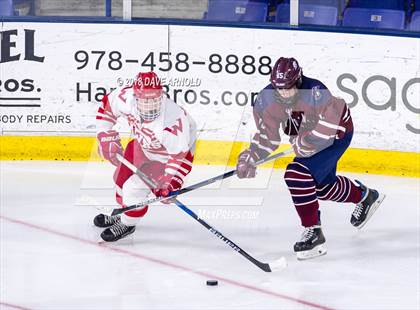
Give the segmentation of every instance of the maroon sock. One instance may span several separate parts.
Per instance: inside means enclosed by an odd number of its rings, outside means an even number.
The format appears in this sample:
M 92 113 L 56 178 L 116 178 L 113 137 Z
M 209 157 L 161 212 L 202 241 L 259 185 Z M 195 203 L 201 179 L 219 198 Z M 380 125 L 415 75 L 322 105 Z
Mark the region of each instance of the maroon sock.
M 339 202 L 350 202 L 355 204 L 360 202 L 362 198 L 362 191 L 360 187 L 352 182 L 351 180 L 346 177 L 342 176 L 337 176 L 335 183 L 325 185 L 321 185 L 316 188 L 318 199 L 323 200 L 329 200 Z
M 292 197 L 296 209 L 301 220 L 302 225 L 305 227 L 309 227 L 318 224 L 318 213 L 319 205 L 317 197 L 315 182 L 307 167 L 297 162 L 292 162 L 287 167 L 284 178 Z

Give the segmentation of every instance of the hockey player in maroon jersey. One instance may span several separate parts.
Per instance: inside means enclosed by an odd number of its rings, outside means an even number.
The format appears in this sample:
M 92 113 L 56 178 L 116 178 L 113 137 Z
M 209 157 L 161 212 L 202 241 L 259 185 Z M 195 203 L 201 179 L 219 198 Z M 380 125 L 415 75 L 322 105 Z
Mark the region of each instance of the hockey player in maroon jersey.
M 114 180 L 116 185 L 116 200 L 123 207 L 139 203 L 152 192 L 158 197 L 166 197 L 170 192 L 181 188 L 186 175 L 191 171 L 196 137 L 196 124 L 187 112 L 170 99 L 165 96 L 159 79 L 154 72 L 140 72 L 132 86 L 118 88 L 104 97 L 96 117 L 97 121 L 97 135 L 100 154 L 115 166 Z M 106 228 L 101 235 L 104 241 L 116 241 L 134 232 L 139 219 L 147 213 L 148 205 L 140 209 L 128 211 L 120 216 L 97 215 L 93 221 L 96 226 Z M 153 180 L 159 186 L 150 189 L 145 182 L 124 165 L 120 164 L 116 157 L 117 154 L 124 154 L 125 158 Z M 119 118 L 128 123 L 134 137 L 128 144 L 124 152 L 121 143 L 119 133 L 113 128 Z
M 354 182 L 346 177 L 336 174 L 337 163 L 350 144 L 353 134 L 353 124 L 349 109 L 344 100 L 334 97 L 320 81 L 303 76 L 301 68 L 295 58 L 278 58 L 273 68 L 270 79 L 270 84 L 261 91 L 253 105 L 253 113 L 257 129 L 250 146 L 239 155 L 237 166 L 237 174 L 239 178 L 251 178 L 255 176 L 256 170 L 252 163 L 266 157 L 280 146 L 280 126 L 289 137 L 296 155 L 293 161 L 287 166 L 284 177 L 304 229 L 301 240 L 295 243 L 294 248 L 298 259 L 306 259 L 326 254 L 325 239 L 322 230 L 319 215 L 319 200 L 330 200 L 338 202 L 356 204 L 350 220 L 352 225 L 358 228 L 363 227 L 384 199 L 384 195 L 358 181 Z

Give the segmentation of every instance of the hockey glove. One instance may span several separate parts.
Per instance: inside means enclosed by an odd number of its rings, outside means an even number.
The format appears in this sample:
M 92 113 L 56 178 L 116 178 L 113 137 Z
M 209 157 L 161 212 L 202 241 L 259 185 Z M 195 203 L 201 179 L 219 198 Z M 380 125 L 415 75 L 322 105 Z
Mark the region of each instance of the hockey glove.
M 183 182 L 183 180 L 176 176 L 168 174 L 166 174 L 160 177 L 159 177 L 156 183 L 157 183 L 157 187 L 151 190 L 156 197 L 166 197 L 172 192 L 181 189 Z M 160 202 L 167 204 L 171 203 L 174 199 L 167 199 Z
M 252 178 L 256 176 L 256 167 L 251 164 L 254 162 L 252 158 L 252 154 L 251 150 L 247 149 L 248 150 L 245 150 L 239 155 L 238 160 L 237 167 L 236 169 L 238 178 L 242 179 L 243 178 Z
M 311 132 L 306 132 L 296 137 L 292 137 L 290 140 L 290 144 L 291 143 L 294 149 L 296 156 L 301 157 L 309 157 L 315 154 L 317 150 L 316 147 L 306 141 L 305 139 L 310 133 Z
M 114 130 L 108 130 L 110 131 L 99 132 L 97 135 L 99 146 L 98 150 L 100 155 L 107 160 L 111 162 L 112 165 L 118 166 L 120 162 L 116 159 L 117 154 L 123 154 L 123 148 L 122 150 L 121 140 L 118 132 Z

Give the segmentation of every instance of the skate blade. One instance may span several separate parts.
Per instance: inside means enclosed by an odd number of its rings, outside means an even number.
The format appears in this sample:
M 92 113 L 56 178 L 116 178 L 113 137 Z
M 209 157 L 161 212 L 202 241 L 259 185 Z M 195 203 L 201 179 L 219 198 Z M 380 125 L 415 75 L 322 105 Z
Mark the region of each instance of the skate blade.
M 98 245 L 103 245 L 107 244 L 114 245 L 132 245 L 134 240 L 131 238 L 130 237 L 122 238 L 116 241 L 106 241 L 99 237 L 99 238 L 97 241 Z
M 98 244 L 103 244 L 110 243 L 106 241 L 101 238 L 100 237 L 97 241 Z
M 356 227 L 359 229 L 359 230 L 366 225 L 366 224 L 372 216 L 376 211 L 385 198 L 387 196 L 383 194 L 379 194 L 379 196 L 377 200 L 375 202 L 371 207 L 364 222 L 360 225 Z
M 327 250 L 325 244 L 321 244 L 308 251 L 304 251 L 296 252 L 297 259 L 300 260 L 305 260 L 321 256 L 327 254 Z

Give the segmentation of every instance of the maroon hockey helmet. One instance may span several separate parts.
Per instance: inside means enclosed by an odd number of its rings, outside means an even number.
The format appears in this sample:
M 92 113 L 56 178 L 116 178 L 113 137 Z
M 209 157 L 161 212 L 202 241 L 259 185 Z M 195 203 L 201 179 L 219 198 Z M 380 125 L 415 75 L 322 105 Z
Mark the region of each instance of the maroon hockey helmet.
M 288 89 L 292 87 L 301 80 L 302 76 L 302 69 L 299 65 L 296 59 L 290 58 L 280 57 L 276 62 L 274 66 L 270 77 L 270 81 L 273 87 L 283 89 Z

